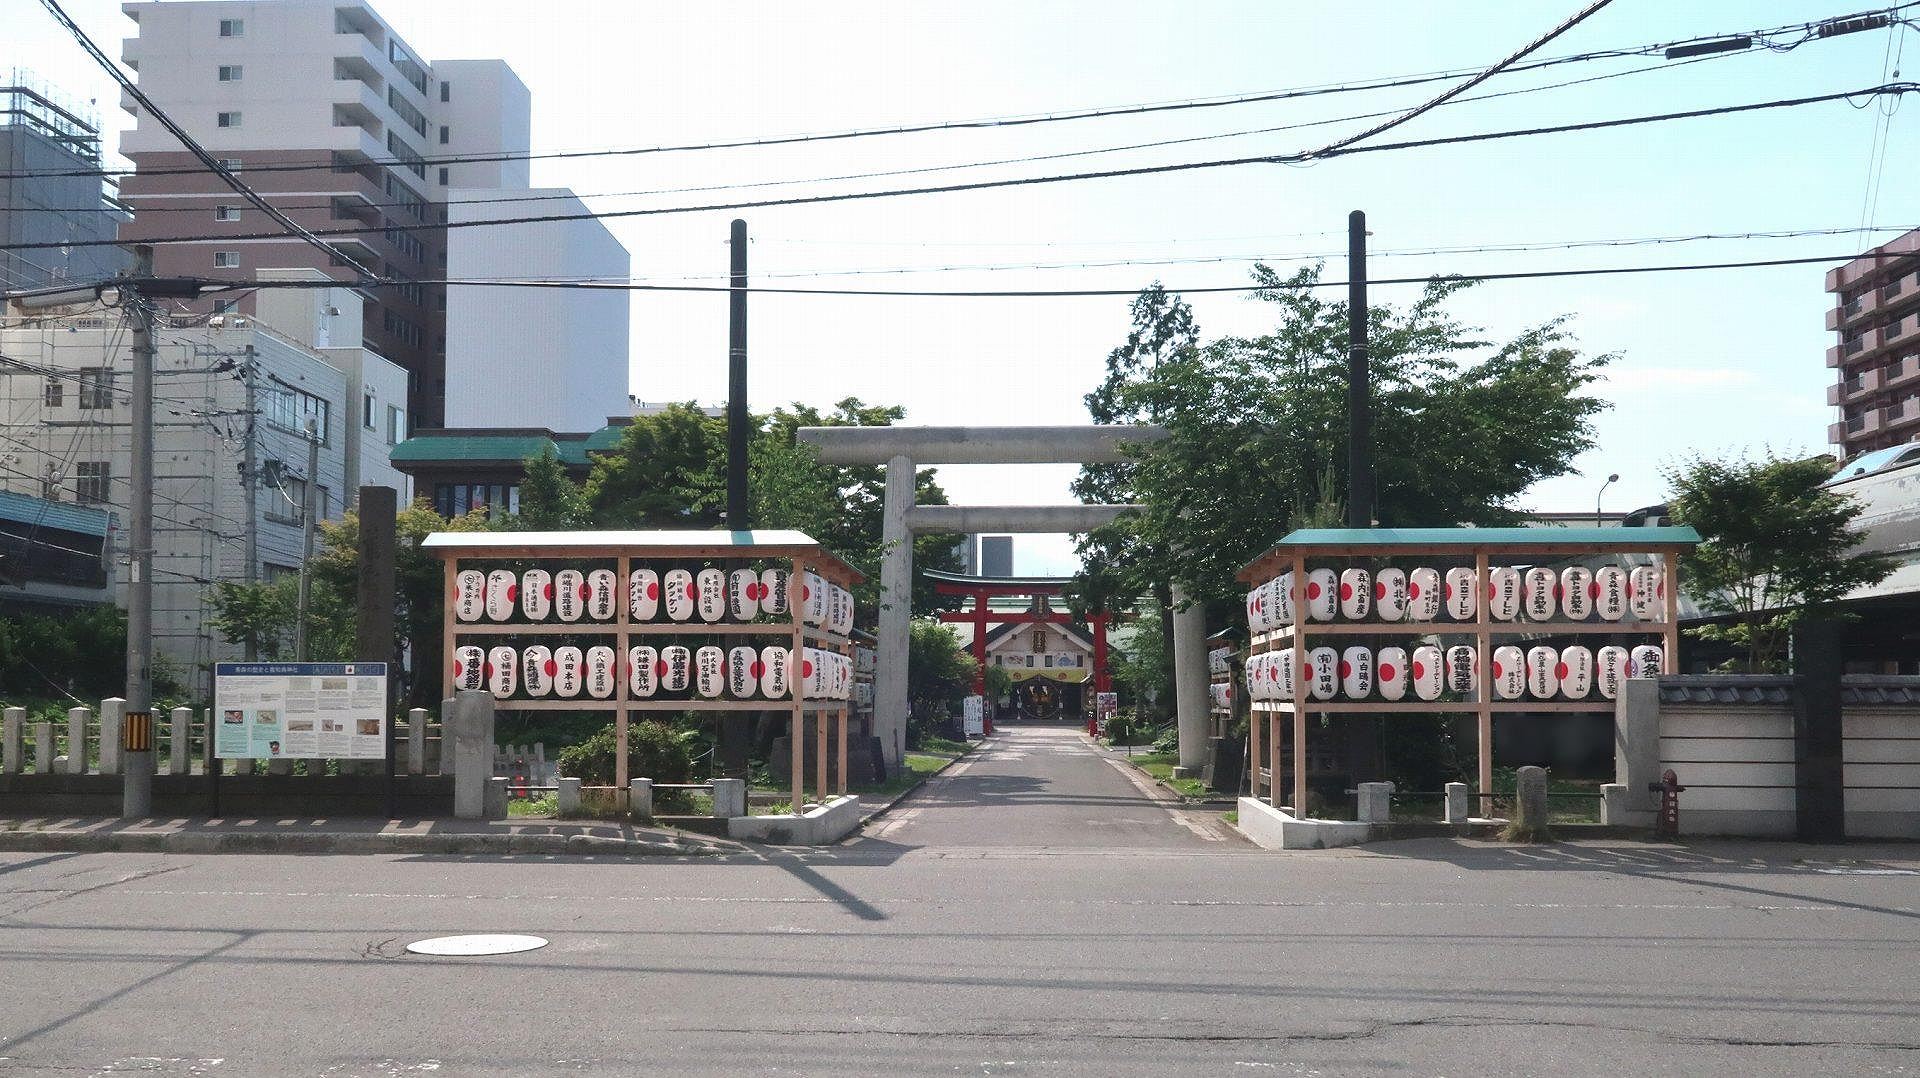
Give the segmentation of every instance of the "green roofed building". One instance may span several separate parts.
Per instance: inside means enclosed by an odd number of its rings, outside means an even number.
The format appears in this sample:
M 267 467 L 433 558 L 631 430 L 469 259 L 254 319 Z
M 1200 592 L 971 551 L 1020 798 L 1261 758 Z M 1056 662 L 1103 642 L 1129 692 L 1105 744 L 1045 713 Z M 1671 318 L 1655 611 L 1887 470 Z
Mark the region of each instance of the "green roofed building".
M 584 481 L 591 468 L 591 454 L 617 449 L 624 428 L 632 423 L 630 417 L 610 417 L 606 426 L 588 433 L 559 433 L 543 428 L 453 428 L 421 430 L 392 449 L 392 465 L 413 479 L 416 494 L 444 516 L 460 515 L 479 507 L 510 513 L 518 512 L 519 487 L 525 476 L 525 461 L 551 449 L 575 481 Z

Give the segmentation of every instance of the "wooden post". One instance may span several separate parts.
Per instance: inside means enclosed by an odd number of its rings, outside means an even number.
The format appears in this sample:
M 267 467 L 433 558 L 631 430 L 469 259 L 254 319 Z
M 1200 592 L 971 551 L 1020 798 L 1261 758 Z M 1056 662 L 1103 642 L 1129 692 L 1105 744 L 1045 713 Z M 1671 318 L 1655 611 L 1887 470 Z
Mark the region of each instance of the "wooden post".
M 458 691 L 451 665 L 455 656 L 455 607 L 457 564 L 457 555 L 450 552 L 443 555 L 443 650 L 439 668 L 443 678 L 443 690 L 440 695 L 441 700 L 452 699 Z
M 828 762 L 828 711 L 822 710 L 817 712 L 815 717 L 816 735 L 815 755 L 816 759 L 816 790 L 817 798 L 822 804 L 828 799 L 829 789 Z
M 1306 654 L 1305 642 L 1308 622 L 1304 601 L 1297 599 L 1294 603 L 1294 627 L 1292 657 L 1294 665 L 1294 708 L 1292 716 L 1292 748 L 1294 771 L 1293 794 L 1295 818 L 1307 819 L 1306 743 L 1306 721 L 1307 687 L 1301 670 Z M 1299 595 L 1304 597 L 1307 571 L 1305 555 L 1296 553 L 1293 559 L 1293 581 Z M 1274 806 L 1278 808 L 1278 791 L 1281 779 L 1279 739 L 1274 737 L 1272 786 Z
M 792 791 L 792 811 L 796 816 L 802 812 L 804 801 L 805 760 L 804 755 L 805 716 L 804 703 L 805 695 L 801 667 L 805 647 L 802 592 L 804 575 L 809 565 L 805 558 L 797 556 L 793 559 L 788 591 L 788 605 L 792 623 L 792 660 L 789 665 L 789 677 L 792 696 L 790 728 L 790 760 Z
M 843 707 L 838 712 L 837 723 L 838 743 L 838 775 L 837 792 L 844 795 L 848 789 L 848 707 Z
M 1490 583 L 1489 555 L 1486 549 L 1482 548 L 1475 551 L 1476 632 L 1477 668 L 1475 682 L 1475 695 L 1477 725 L 1479 794 L 1492 794 L 1493 776 L 1491 685 L 1492 670 L 1491 649 L 1491 632 L 1488 614 L 1488 590 Z
M 617 791 L 614 798 L 631 813 L 629 742 L 630 715 L 629 710 L 629 673 L 631 595 L 630 580 L 631 556 L 624 554 L 617 557 L 615 591 L 616 598 L 617 672 L 615 725 L 617 745 L 615 784 Z
M 1663 670 L 1668 673 L 1679 673 L 1680 629 L 1678 615 L 1678 601 L 1679 587 L 1678 564 L 1679 551 L 1671 549 L 1661 554 L 1665 596 L 1664 660 L 1662 664 Z

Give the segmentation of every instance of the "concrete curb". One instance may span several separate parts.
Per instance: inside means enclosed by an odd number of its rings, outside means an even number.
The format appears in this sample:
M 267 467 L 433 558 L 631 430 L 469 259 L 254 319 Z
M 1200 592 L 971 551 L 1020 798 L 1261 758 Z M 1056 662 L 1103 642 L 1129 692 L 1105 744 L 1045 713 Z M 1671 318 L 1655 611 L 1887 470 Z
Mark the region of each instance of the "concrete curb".
M 36 830 L 0 832 L 0 852 L 117 852 L 187 854 L 331 854 L 707 856 L 731 854 L 743 851 L 707 843 L 578 834 L 395 834 L 317 833 L 285 834 L 202 831 L 192 832 Z
M 983 738 L 981 742 L 970 745 L 967 751 L 952 759 L 939 771 L 926 776 L 912 786 L 898 794 L 863 817 L 853 833 L 857 833 L 875 820 L 920 792 L 933 780 L 943 775 L 954 766 L 970 757 L 975 750 L 985 745 L 991 738 Z

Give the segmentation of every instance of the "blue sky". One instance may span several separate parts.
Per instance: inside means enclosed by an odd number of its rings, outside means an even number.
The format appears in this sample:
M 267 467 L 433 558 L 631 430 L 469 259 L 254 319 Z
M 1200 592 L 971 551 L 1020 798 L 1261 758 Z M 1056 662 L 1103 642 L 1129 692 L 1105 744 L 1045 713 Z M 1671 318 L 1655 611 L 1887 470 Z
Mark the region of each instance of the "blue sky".
M 535 150 L 632 146 L 1014 114 L 1241 93 L 1491 64 L 1576 9 L 1566 2 L 1027 3 L 795 5 L 381 0 L 376 7 L 428 58 L 503 56 L 533 89 Z M 1377 252 L 1448 246 L 1860 226 L 1877 111 L 1839 103 L 1654 126 L 1361 156 L 1306 167 L 1264 166 L 749 213 L 755 276 L 940 267 L 1219 257 L 1223 262 L 792 278 L 788 284 L 966 288 L 1200 286 L 1243 283 L 1248 262 L 1342 251 L 1346 212 L 1367 210 Z M 1533 509 L 1589 509 L 1607 472 L 1623 477 L 1606 495 L 1610 509 L 1661 499 L 1660 469 L 1694 452 L 1825 449 L 1824 266 L 1483 284 L 1454 309 L 1500 335 L 1564 314 L 1587 350 L 1620 354 L 1601 395 L 1614 404 L 1578 474 L 1541 484 L 1527 499 Z M 859 398 L 907 405 L 910 423 L 1072 423 L 1126 326 L 1125 299 L 906 300 L 755 296 L 752 314 L 753 404 Z M 534 184 L 571 186 L 584 194 L 749 183 L 1060 152 L 1267 127 L 1409 106 L 1434 91 L 1425 87 L 1139 117 L 709 153 L 534 162 Z M 1882 31 L 1439 110 L 1393 133 L 1410 138 L 1734 104 L 1877 85 L 1901 42 Z M 647 399 L 720 399 L 725 385 L 725 303 L 722 297 L 640 295 L 634 299 L 633 391 Z M 1555 55 L 1826 18 L 1853 10 L 1840 3 L 1619 0 L 1543 51 Z M 1375 276 L 1845 254 L 1868 244 L 1854 236 L 1605 249 L 1375 258 Z M 678 281 L 725 273 L 728 213 L 616 221 L 639 277 Z M 974 178 L 1301 150 L 1365 126 L 1360 122 L 939 176 Z M 0 64 L 26 66 L 78 97 L 115 100 L 103 79 L 29 0 L 13 0 Z M 1064 500 L 1073 468 L 943 468 L 957 503 Z M 1913 120 L 1894 113 L 1874 225 L 1916 224 Z M 1192 298 L 1206 334 L 1257 333 L 1269 324 L 1261 305 L 1231 295 Z M 1637 60 L 1580 64 L 1496 79 L 1487 92 L 1629 70 Z M 105 44 L 133 33 L 115 2 L 68 0 L 68 8 Z M 1072 567 L 1065 539 L 1021 539 L 1015 569 L 1039 573 Z M 588 198 L 601 210 L 702 201 L 712 193 Z M 896 185 L 877 179 L 773 188 L 779 193 Z M 1412 288 L 1379 288 L 1376 297 L 1404 301 Z

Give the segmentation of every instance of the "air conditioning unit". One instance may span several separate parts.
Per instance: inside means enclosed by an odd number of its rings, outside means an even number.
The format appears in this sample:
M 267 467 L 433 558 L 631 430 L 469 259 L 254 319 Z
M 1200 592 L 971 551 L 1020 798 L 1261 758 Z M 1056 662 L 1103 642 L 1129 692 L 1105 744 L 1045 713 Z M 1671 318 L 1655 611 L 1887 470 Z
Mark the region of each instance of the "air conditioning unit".
M 224 315 L 214 315 L 209 318 L 208 325 L 212 327 L 225 327 L 227 319 Z

